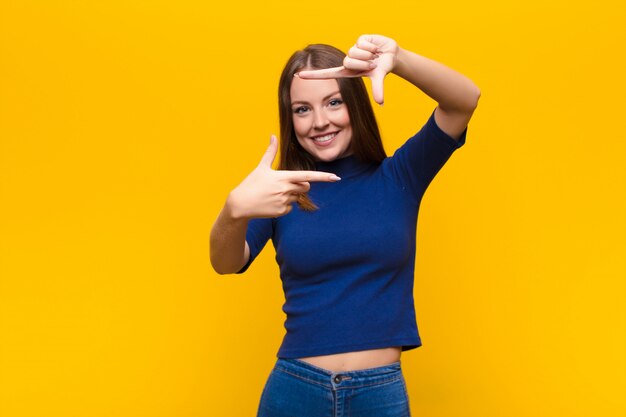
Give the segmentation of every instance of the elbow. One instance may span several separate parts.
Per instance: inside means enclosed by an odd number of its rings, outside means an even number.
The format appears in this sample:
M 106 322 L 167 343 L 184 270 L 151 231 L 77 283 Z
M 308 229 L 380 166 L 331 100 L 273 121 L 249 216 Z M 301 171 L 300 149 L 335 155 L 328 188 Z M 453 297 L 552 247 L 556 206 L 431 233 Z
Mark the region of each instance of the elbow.
M 245 263 L 239 265 L 229 264 L 225 264 L 219 261 L 212 257 L 211 258 L 211 265 L 214 271 L 219 275 L 227 275 L 236 274 L 244 267 Z
M 232 268 L 228 268 L 228 266 L 221 263 L 213 256 L 210 257 L 210 262 L 213 269 L 216 273 L 220 275 L 224 275 L 233 274 L 237 272 L 239 270 L 233 270 Z
M 464 105 L 464 109 L 467 111 L 472 112 L 477 108 L 478 104 L 478 102 L 481 96 L 481 92 L 479 88 L 475 85 L 474 84 L 471 90 L 471 91 L 466 94 L 466 101 Z
M 481 95 L 480 90 L 476 86 L 475 90 L 465 96 L 465 101 L 461 107 L 459 107 L 459 112 L 466 113 L 464 114 L 472 115 L 476 109 Z
M 458 110 L 467 113 L 473 113 L 478 106 L 478 102 L 481 96 L 481 92 L 479 88 L 472 81 L 468 86 L 462 97 L 463 97 L 461 101 L 458 105 Z
M 473 84 L 461 94 L 457 95 L 454 99 L 444 102 L 439 102 L 438 104 L 441 109 L 449 113 L 464 114 L 472 114 L 475 110 L 477 108 L 481 93 L 478 87 Z
M 211 260 L 211 264 L 213 271 L 219 275 L 225 275 L 226 273 L 226 271 L 221 268 L 222 267 L 218 265 L 212 261 Z
M 219 275 L 227 275 L 231 273 L 232 272 L 225 271 L 227 270 L 222 270 L 213 266 L 213 270 Z
M 476 86 L 475 85 L 474 100 L 474 109 L 478 106 L 478 102 L 481 96 L 481 92 L 479 88 Z

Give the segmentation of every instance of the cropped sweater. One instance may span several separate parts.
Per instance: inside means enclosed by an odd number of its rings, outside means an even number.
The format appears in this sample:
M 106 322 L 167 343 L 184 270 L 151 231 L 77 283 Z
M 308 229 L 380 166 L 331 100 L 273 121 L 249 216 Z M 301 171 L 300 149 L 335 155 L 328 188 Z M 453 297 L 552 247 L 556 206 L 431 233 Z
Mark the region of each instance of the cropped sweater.
M 257 218 L 249 220 L 246 237 L 250 250 L 249 261 L 237 273 L 245 272 L 268 241 L 272 239 L 284 291 L 285 335 L 277 354 L 278 358 L 298 358 L 389 347 L 400 347 L 405 351 L 421 346 L 415 315 L 413 292 L 417 220 L 420 201 L 430 182 L 456 149 L 465 143 L 466 129 L 459 140 L 454 140 L 437 126 L 433 112 L 424 126 L 390 156 L 379 164 L 359 161 L 354 154 L 328 162 L 316 162 L 316 170 L 334 173 L 342 179 L 337 182 L 311 182 L 309 197 L 320 208 L 313 212 L 301 211 L 296 204 L 288 215 L 272 218 Z

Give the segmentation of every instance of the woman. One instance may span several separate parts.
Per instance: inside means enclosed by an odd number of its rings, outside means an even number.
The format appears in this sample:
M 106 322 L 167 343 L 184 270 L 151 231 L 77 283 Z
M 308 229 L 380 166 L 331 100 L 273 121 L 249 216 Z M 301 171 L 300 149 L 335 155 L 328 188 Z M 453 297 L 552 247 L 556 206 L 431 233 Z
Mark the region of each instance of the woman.
M 271 138 L 270 145 L 256 169 L 231 192 L 211 231 L 211 262 L 217 273 L 244 273 L 271 237 L 285 293 L 286 333 L 261 398 L 257 416 L 362 416 L 410 416 L 407 392 L 400 364 L 401 352 L 422 346 L 415 319 L 413 288 L 417 213 L 422 196 L 430 182 L 455 150 L 464 144 L 467 126 L 481 94 L 469 79 L 437 62 L 400 48 L 394 40 L 380 35 L 362 35 L 346 56 L 339 50 L 326 45 L 312 45 L 293 54 L 284 69 L 278 86 L 281 133 L 281 155 L 278 170 L 270 168 L 278 147 L 275 136 Z M 361 76 L 371 78 L 374 101 L 383 105 L 383 79 L 390 72 L 404 78 L 439 103 L 424 126 L 389 158 L 385 155 L 374 114 Z

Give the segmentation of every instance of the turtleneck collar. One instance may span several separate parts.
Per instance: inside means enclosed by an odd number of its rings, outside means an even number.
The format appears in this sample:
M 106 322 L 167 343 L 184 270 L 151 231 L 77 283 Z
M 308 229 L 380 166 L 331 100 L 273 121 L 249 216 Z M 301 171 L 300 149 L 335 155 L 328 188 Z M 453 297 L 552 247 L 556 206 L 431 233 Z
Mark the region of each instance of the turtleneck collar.
M 374 164 L 371 162 L 365 162 L 358 160 L 354 154 L 353 154 L 330 161 L 315 161 L 315 167 L 317 171 L 331 172 L 343 179 L 353 177 L 363 172 Z

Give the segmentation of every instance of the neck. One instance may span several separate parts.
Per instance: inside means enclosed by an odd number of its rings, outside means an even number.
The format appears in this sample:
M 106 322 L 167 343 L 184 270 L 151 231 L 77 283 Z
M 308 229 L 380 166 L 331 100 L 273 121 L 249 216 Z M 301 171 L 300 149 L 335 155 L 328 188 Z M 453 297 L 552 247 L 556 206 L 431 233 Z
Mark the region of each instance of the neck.
M 334 173 L 343 179 L 358 175 L 373 165 L 373 162 L 365 162 L 358 159 L 354 154 L 340 157 L 331 161 L 315 161 L 315 170 Z

